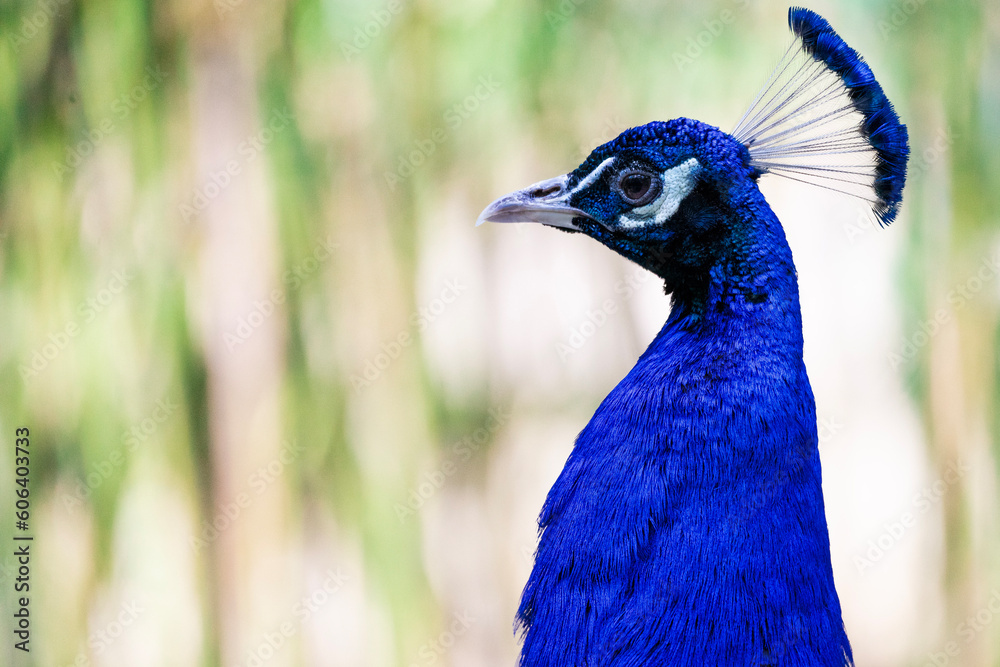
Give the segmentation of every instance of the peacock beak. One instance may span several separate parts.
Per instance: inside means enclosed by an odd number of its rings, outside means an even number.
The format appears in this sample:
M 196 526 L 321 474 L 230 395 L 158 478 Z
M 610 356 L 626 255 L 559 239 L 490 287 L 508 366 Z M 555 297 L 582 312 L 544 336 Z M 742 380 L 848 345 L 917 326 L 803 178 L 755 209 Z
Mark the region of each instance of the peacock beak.
M 588 214 L 567 204 L 568 194 L 567 186 L 568 176 L 564 175 L 537 183 L 499 198 L 484 209 L 477 220 L 477 226 L 487 221 L 500 223 L 523 222 L 534 222 L 560 228 L 578 231 L 580 227 L 573 222 L 575 218 L 594 219 Z

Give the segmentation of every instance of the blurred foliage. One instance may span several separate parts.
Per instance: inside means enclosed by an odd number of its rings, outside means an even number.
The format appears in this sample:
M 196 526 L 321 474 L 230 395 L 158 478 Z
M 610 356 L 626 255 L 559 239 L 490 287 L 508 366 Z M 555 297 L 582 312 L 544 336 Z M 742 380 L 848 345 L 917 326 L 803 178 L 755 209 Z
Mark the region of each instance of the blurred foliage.
M 729 127 L 785 44 L 784 5 L 759 2 L 491 2 L 299 0 L 262 6 L 235 0 L 195 3 L 178 0 L 20 0 L 0 5 L 0 313 L 0 431 L 8 441 L 17 425 L 32 428 L 32 525 L 36 540 L 33 652 L 25 657 L 4 642 L 2 664 L 113 664 L 122 650 L 132 664 L 245 664 L 272 616 L 244 608 L 240 600 L 273 597 L 282 611 L 316 586 L 308 553 L 333 547 L 346 563 L 356 551 L 368 606 L 358 612 L 371 626 L 362 664 L 425 664 L 426 641 L 448 627 L 451 612 L 428 575 L 426 529 L 420 521 L 399 521 L 397 509 L 428 469 L 460 438 L 490 423 L 489 407 L 513 402 L 518 390 L 485 371 L 465 376 L 464 390 L 456 393 L 424 354 L 401 354 L 372 390 L 357 391 L 357 378 L 401 331 L 423 343 L 410 318 L 420 308 L 421 281 L 436 257 L 427 246 L 446 216 L 474 219 L 479 207 L 522 177 L 560 173 L 627 126 L 683 115 Z M 915 159 L 943 132 L 949 141 L 907 187 L 907 246 L 899 277 L 905 331 L 917 331 L 997 249 L 1000 202 L 1000 13 L 995 3 L 830 1 L 815 6 L 859 43 L 882 46 L 868 56 L 910 128 Z M 210 294 L 226 300 L 210 269 L 230 259 L 212 251 L 209 228 L 220 203 L 195 204 L 224 167 L 218 153 L 236 155 L 243 172 L 219 198 L 238 192 L 263 218 L 262 276 L 285 295 L 264 326 L 278 367 L 273 396 L 282 435 L 233 454 L 220 435 L 226 397 L 240 394 L 220 368 L 239 318 L 214 323 Z M 970 456 L 997 464 L 1000 427 L 997 285 L 987 280 L 954 315 L 957 328 L 921 347 L 902 368 L 924 421 L 931 462 L 941 470 L 974 439 L 993 448 Z M 981 593 L 997 583 L 996 532 L 981 532 L 996 516 L 996 491 L 961 487 L 947 495 L 945 519 L 947 612 L 940 620 L 943 636 L 981 603 Z M 280 478 L 279 520 L 253 518 L 261 545 L 223 536 L 199 550 L 188 545 L 233 497 L 221 481 L 233 460 L 277 457 L 281 440 L 306 445 Z M 143 651 L 123 641 L 104 655 L 93 642 L 127 585 L 164 591 Z M 228 97 L 262 129 L 276 111 L 289 110 L 294 119 L 249 159 L 211 132 L 212 94 Z M 286 543 L 285 578 L 272 581 L 240 564 L 270 562 L 264 543 Z M 353 664 L 302 642 L 275 659 L 288 664 Z M 142 545 L 165 542 L 190 555 L 146 563 Z M 482 456 L 461 469 L 468 483 L 484 489 L 488 472 Z M 2 572 L 5 637 L 11 637 L 10 555 Z M 130 520 L 145 492 L 157 498 L 157 513 Z M 326 239 L 335 244 L 330 261 L 307 262 Z M 9 545 L 12 520 L 4 500 L 0 540 Z M 257 428 L 258 406 L 246 404 L 237 418 Z M 3 490 L 13 477 L 12 456 L 0 457 Z M 154 417 L 161 400 L 178 407 L 160 421 Z M 249 318 L 255 301 L 246 298 L 234 310 Z M 232 262 L 260 259 L 233 249 Z M 488 261 L 485 244 L 471 260 Z M 493 653 L 509 661 L 509 645 Z

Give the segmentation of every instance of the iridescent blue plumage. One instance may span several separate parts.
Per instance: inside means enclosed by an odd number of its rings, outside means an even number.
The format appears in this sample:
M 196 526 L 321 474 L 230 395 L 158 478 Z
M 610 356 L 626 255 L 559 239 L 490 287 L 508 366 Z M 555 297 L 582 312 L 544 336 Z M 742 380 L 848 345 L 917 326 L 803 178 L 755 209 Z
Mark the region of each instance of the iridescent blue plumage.
M 772 173 L 839 191 L 868 201 L 878 222 L 887 226 L 896 217 L 901 200 L 909 150 L 907 132 L 864 59 L 836 33 L 825 19 L 807 9 L 791 8 L 788 15 L 789 25 L 797 39 L 781 60 L 762 91 L 731 134 L 750 150 L 752 163 L 764 173 Z
M 522 666 L 621 665 L 841 665 L 850 653 L 833 584 L 823 509 L 814 407 L 802 358 L 801 324 L 794 267 L 783 231 L 755 184 L 744 147 L 723 132 L 696 121 L 682 119 L 635 128 L 600 148 L 568 180 L 570 189 L 610 155 L 629 160 L 644 156 L 656 170 L 693 157 L 704 166 L 698 184 L 666 227 L 649 227 L 627 235 L 594 221 L 580 222 L 583 231 L 662 276 L 675 301 L 668 322 L 629 374 L 608 396 L 578 439 L 563 472 L 551 490 L 540 517 L 541 541 L 518 616 L 525 633 Z M 595 186 L 571 202 L 600 220 L 614 219 L 625 206 Z
M 888 224 L 896 217 L 901 200 L 909 151 L 907 131 L 863 58 L 843 40 L 821 16 L 807 9 L 792 7 L 789 11 L 789 26 L 801 39 L 805 50 L 816 59 L 822 61 L 844 81 L 854 107 L 864 115 L 862 132 L 877 153 L 876 176 L 873 188 L 880 200 L 875 207 L 875 212 L 881 223 Z
M 803 361 L 802 327 L 795 269 L 783 229 L 758 188 L 757 179 L 769 172 L 841 189 L 846 182 L 887 222 L 896 214 L 905 173 L 906 134 L 867 67 L 816 14 L 794 9 L 789 17 L 803 44 L 789 54 L 732 135 L 696 120 L 680 119 L 635 127 L 596 149 L 578 169 L 499 199 L 482 212 L 481 221 L 534 221 L 587 235 L 660 276 L 673 302 L 668 320 L 628 375 L 614 388 L 581 433 L 541 512 L 539 549 L 517 615 L 523 633 L 522 667 L 706 667 L 839 667 L 854 664 L 833 579 L 822 491 L 814 400 Z

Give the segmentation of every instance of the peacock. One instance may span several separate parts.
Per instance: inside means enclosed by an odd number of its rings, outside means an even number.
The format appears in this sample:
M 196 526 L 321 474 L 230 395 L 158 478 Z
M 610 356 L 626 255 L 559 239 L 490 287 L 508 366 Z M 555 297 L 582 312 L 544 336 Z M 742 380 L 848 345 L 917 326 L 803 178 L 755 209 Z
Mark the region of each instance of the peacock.
M 477 222 L 536 222 L 590 237 L 660 277 L 672 303 L 666 322 L 626 377 L 605 398 L 580 434 L 540 513 L 538 550 L 517 611 L 522 667 L 608 667 L 833 666 L 854 665 L 833 576 L 822 489 L 815 403 L 803 359 L 803 336 L 795 265 L 782 227 L 758 188 L 759 178 L 770 173 L 864 199 L 878 223 L 888 226 L 899 211 L 909 152 L 907 132 L 866 62 L 817 13 L 793 6 L 787 17 L 794 40 L 732 133 L 686 117 L 634 127 L 595 149 L 574 171 L 507 195 L 487 206 Z

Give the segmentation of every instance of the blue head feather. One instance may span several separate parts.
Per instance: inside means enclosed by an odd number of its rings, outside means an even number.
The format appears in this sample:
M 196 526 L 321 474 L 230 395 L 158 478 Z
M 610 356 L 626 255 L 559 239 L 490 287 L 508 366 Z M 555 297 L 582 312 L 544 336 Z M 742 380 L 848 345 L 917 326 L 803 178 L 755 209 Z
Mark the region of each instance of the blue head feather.
M 809 9 L 791 7 L 788 16 L 789 27 L 801 39 L 804 49 L 817 60 L 823 62 L 843 80 L 854 106 L 863 116 L 862 133 L 876 151 L 875 181 L 873 188 L 879 200 L 872 206 L 878 218 L 883 224 L 890 224 L 896 216 L 901 202 L 909 152 L 907 128 L 902 123 L 864 59 L 839 36 L 825 19 Z

